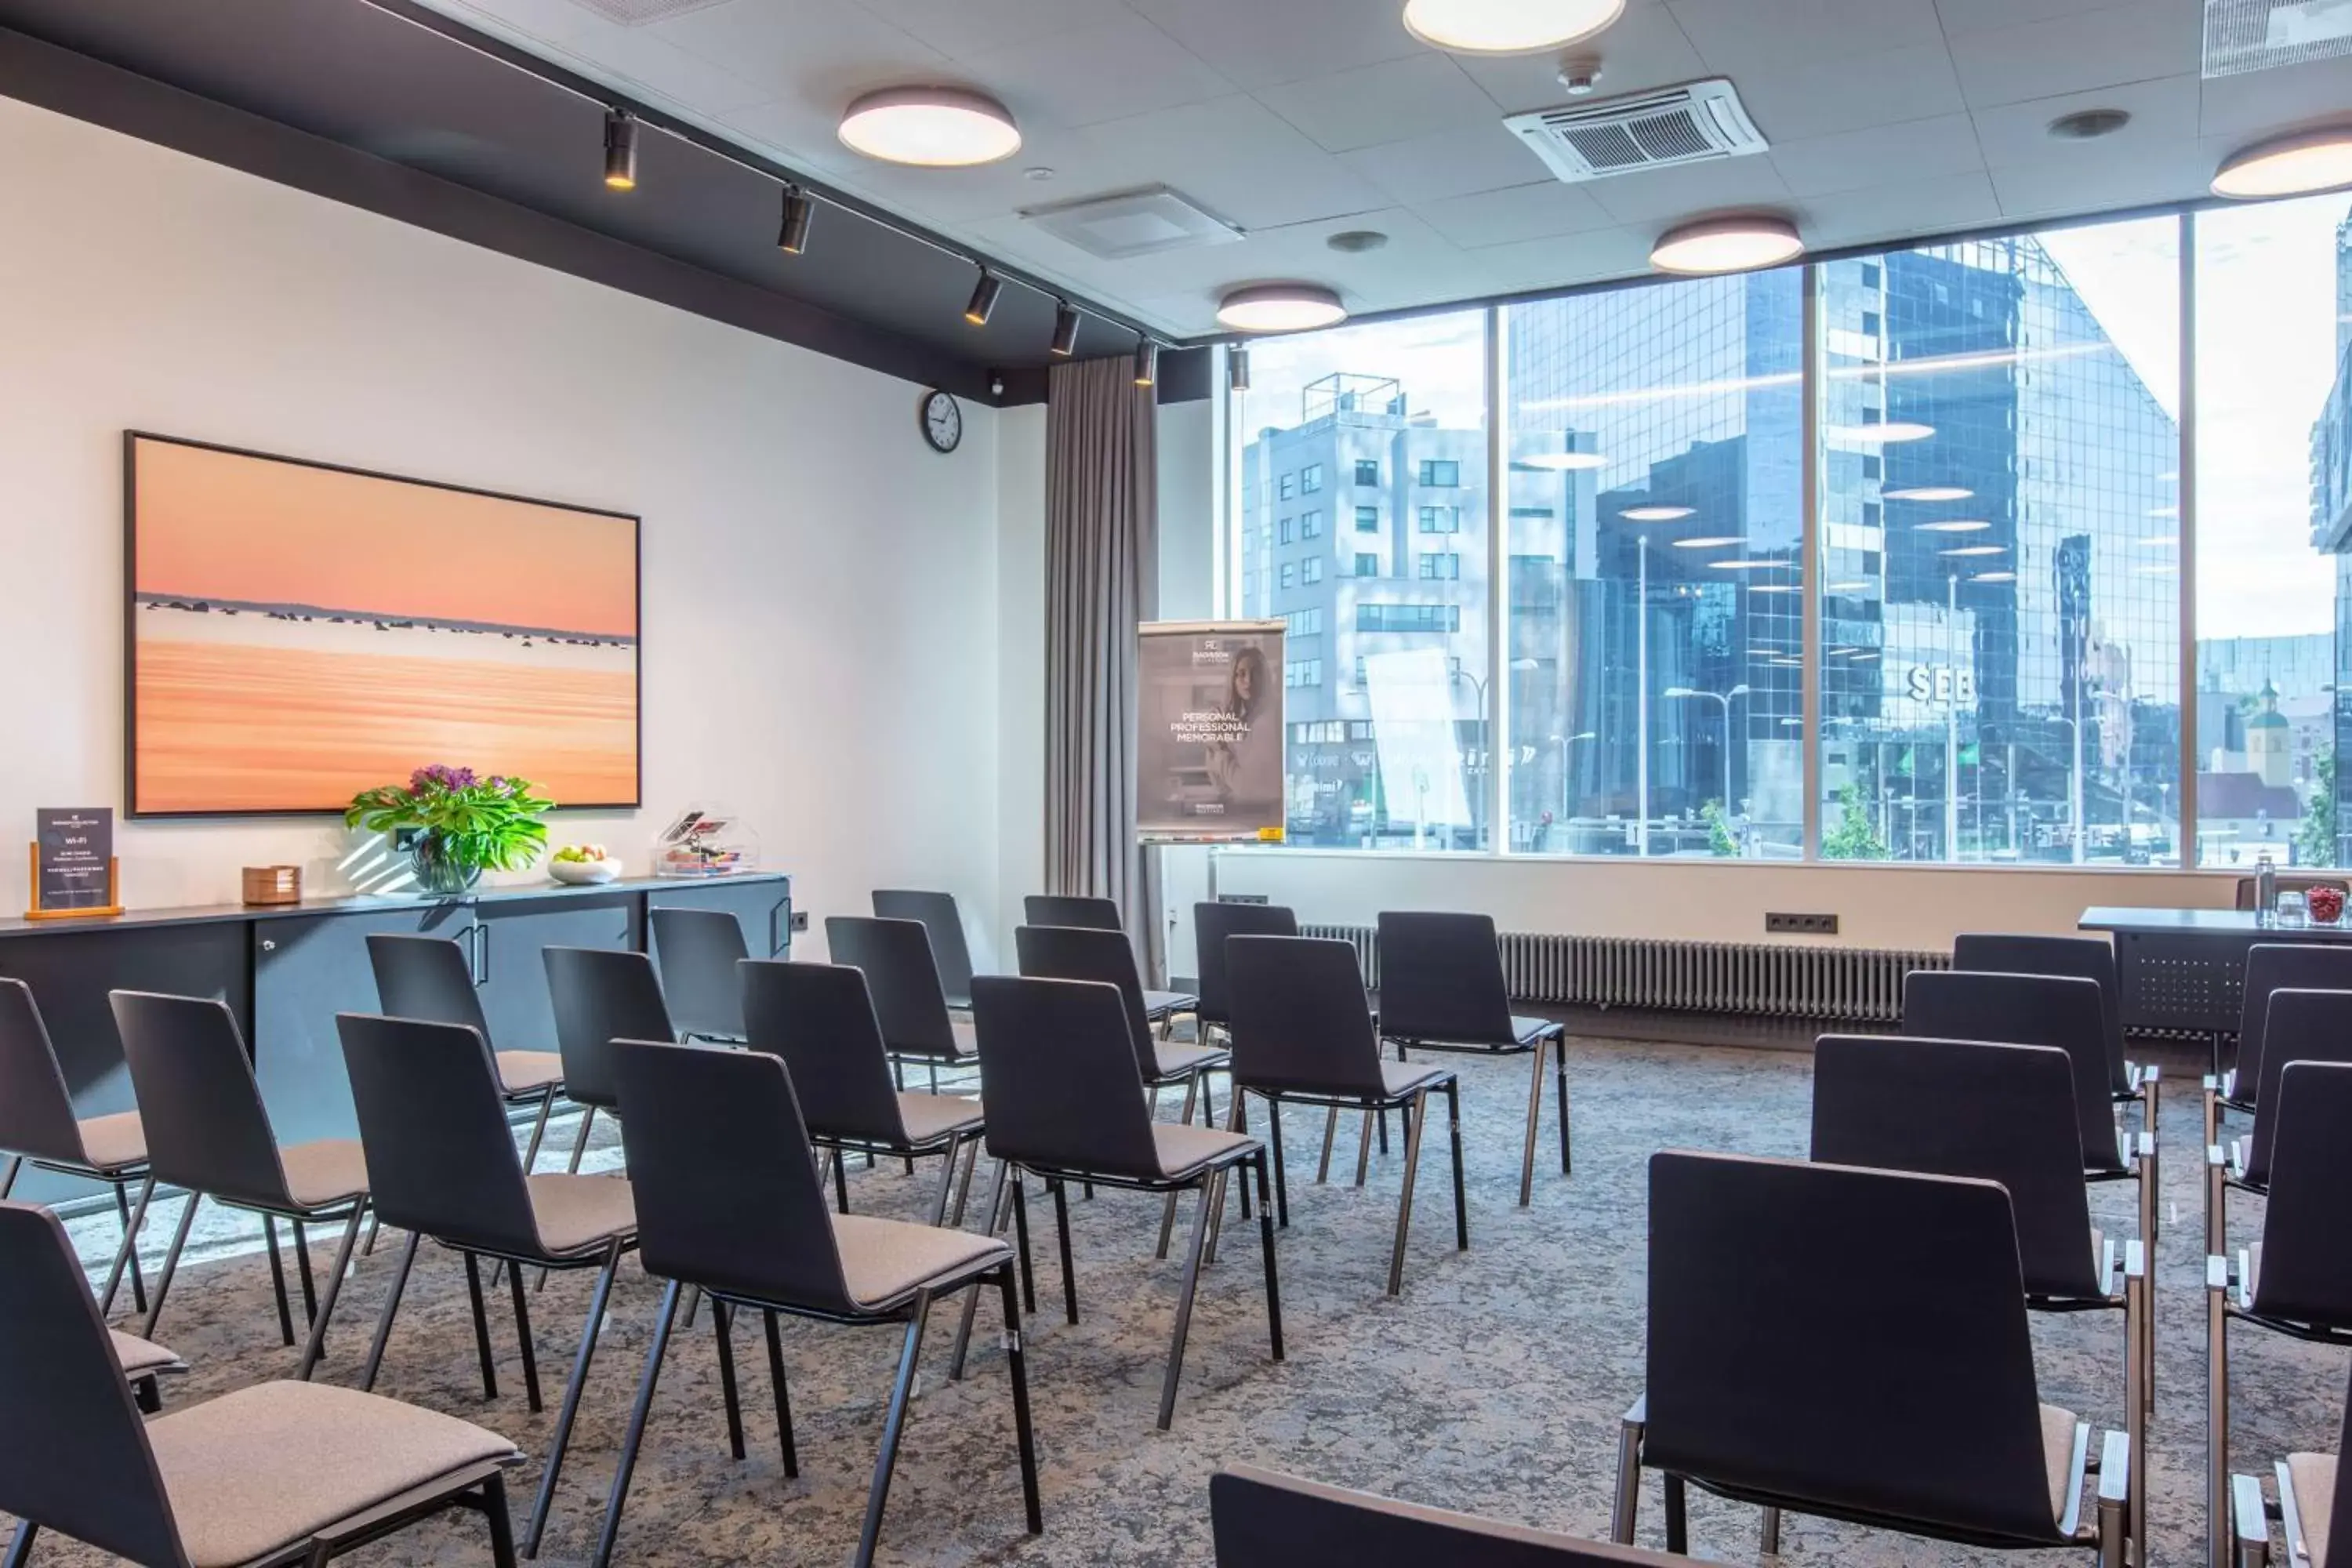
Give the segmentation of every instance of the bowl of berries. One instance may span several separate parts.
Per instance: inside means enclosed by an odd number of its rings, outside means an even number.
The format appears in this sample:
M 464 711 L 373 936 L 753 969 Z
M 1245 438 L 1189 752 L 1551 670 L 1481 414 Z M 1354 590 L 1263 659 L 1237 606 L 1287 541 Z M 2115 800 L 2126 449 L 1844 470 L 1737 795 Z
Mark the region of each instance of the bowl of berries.
M 2342 916 L 2346 906 L 2346 891 L 2342 887 L 2320 883 L 2307 890 L 2307 908 L 2311 919 L 2317 923 L 2336 924 Z

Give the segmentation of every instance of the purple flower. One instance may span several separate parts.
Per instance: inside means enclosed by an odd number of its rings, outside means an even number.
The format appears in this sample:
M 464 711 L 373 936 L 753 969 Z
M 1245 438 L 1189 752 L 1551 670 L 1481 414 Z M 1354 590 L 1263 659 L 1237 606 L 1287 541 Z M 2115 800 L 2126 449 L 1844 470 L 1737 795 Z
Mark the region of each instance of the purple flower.
M 477 784 L 477 776 L 470 769 L 436 763 L 415 771 L 411 776 L 410 790 L 416 794 L 436 788 L 446 791 L 456 791 L 472 788 Z

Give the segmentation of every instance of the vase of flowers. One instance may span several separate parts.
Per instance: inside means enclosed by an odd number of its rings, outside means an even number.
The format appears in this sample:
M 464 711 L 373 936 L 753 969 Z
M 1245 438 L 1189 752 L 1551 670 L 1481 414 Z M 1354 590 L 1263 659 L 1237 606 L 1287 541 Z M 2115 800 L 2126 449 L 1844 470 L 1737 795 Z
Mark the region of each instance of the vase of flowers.
M 395 846 L 405 848 L 419 889 L 433 895 L 455 895 L 472 888 L 484 869 L 516 870 L 532 865 L 545 846 L 548 832 L 541 817 L 553 803 L 535 796 L 530 781 L 500 774 L 480 779 L 471 769 L 436 764 L 415 770 L 405 785 L 387 785 L 357 795 L 345 813 L 347 826 L 394 834 Z

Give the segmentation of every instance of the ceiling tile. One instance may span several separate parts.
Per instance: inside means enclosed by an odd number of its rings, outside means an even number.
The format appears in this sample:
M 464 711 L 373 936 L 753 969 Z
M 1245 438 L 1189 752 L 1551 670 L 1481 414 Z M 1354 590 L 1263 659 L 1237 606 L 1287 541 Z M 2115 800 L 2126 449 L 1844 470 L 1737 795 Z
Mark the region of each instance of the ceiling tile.
M 2203 82 L 2200 130 L 2203 135 L 2234 137 L 2249 141 L 2303 126 L 2310 121 L 2340 116 L 2352 101 L 2352 57 L 2326 60 L 2221 78 Z
M 1175 185 L 1215 214 L 1247 228 L 1269 227 L 1380 208 L 1389 203 L 1373 186 L 1254 99 L 1236 96 L 1085 127 L 1077 139 L 1094 154 L 1145 173 L 1143 183 L 1163 182 Z
M 1669 0 L 1670 7 L 1690 42 L 1712 71 L 1747 76 L 1789 65 L 1859 58 L 1909 47 L 1942 45 L 1942 32 L 1932 0 Z
M 1773 143 L 1958 112 L 1965 108 L 1948 54 L 1938 42 L 1846 59 L 1827 59 L 1740 75 L 1736 84 L 1759 131 Z
M 1990 173 L 2004 216 L 2023 219 L 2076 216 L 2205 195 L 2212 166 L 2193 138 L 2174 142 L 2100 149 L 2098 142 L 2083 149 L 2084 157 L 2062 161 L 2047 160 L 1994 168 Z
M 1997 30 L 2112 7 L 2118 0 L 1936 0 L 1946 37 L 1955 38 L 1966 33 Z M 2177 9 L 2181 0 L 2146 0 L 2151 6 L 2168 5 Z M 2192 10 L 2196 0 L 2186 0 Z
M 1097 23 L 969 57 L 962 64 L 971 79 L 1000 95 L 1024 122 L 1033 112 L 1065 125 L 1079 126 L 1228 96 L 1234 85 L 1154 26 L 1115 5 Z
M 1240 86 L 1250 89 L 1308 78 L 1339 69 L 1431 52 L 1403 29 L 1400 0 L 1129 0 L 1131 6 Z
M 1587 187 L 1593 200 L 1618 223 L 1634 226 L 1648 223 L 1668 224 L 1725 209 L 1780 205 L 1790 198 L 1789 188 L 1768 156 L 1748 155 L 1634 173 L 1590 183 Z
M 1902 243 L 1924 236 L 1958 232 L 1996 223 L 2003 216 L 1990 177 L 1982 172 L 1913 179 L 1806 198 L 1798 205 L 1796 216 L 1809 248 L 1830 249 L 1856 245 Z
M 1775 144 L 1769 155 L 1791 193 L 1800 196 L 1813 196 L 1914 179 L 1927 180 L 1983 169 L 1974 122 L 1965 114 L 1954 114 Z
M 1493 102 L 1445 54 L 1427 53 L 1261 89 L 1254 96 L 1325 149 L 1335 153 L 1493 121 L 1501 118 Z
M 2125 83 L 2199 73 L 2202 38 L 2193 16 L 2152 16 L 2152 10 L 2179 11 L 2178 6 L 2153 8 L 2145 2 L 2077 13 L 2011 27 L 1963 34 L 1951 39 L 1952 57 L 1967 102 L 1973 108 L 2053 97 Z
M 1648 274 L 1648 256 L 1655 236 L 1643 229 L 1601 228 L 1571 235 L 1523 241 L 1480 250 L 1475 256 L 1497 293 L 1527 293 Z
M 1581 185 L 1568 185 L 1549 178 L 1539 183 L 1423 204 L 1415 209 L 1438 233 L 1458 247 L 1475 247 L 1501 245 L 1609 226 L 1614 221 Z
M 2193 140 L 2198 133 L 2200 79 L 2189 75 L 1979 109 L 1972 116 L 1986 163 L 1997 167 L 2046 161 L 2060 164 L 2075 158 L 2110 158 L 2117 148 Z M 2119 109 L 2133 117 L 2121 130 L 2088 142 L 2052 138 L 2047 128 L 2057 118 L 2089 109 Z
M 792 0 L 789 5 L 743 4 L 739 1 L 683 15 L 634 32 L 677 46 L 765 89 L 772 100 L 788 100 L 824 126 L 828 142 L 842 109 L 858 93 L 880 86 L 950 73 L 947 57 L 845 0 Z
M 1415 204 L 1549 179 L 1549 171 L 1522 140 L 1504 128 L 1497 115 L 1490 122 L 1411 140 L 1360 149 L 1340 155 L 1339 161 L 1400 202 Z
M 480 5 L 463 0 L 438 0 L 434 9 L 545 58 L 552 58 L 618 90 L 637 92 L 693 117 L 719 115 L 768 98 L 771 90 L 666 41 L 609 22 L 569 0 L 488 0 Z
M 1063 31 L 1102 24 L 1111 13 L 1125 11 L 1115 0 L 858 0 L 864 8 L 950 58 L 961 58 L 1052 37 Z
M 1710 74 L 1664 0 L 1634 0 L 1620 21 L 1598 39 L 1574 52 L 1601 59 L 1602 68 L 1593 102 L 1694 79 Z M 1507 113 L 1558 107 L 1571 100 L 1559 82 L 1560 58 L 1555 51 L 1509 56 L 1457 56 L 1458 66 Z

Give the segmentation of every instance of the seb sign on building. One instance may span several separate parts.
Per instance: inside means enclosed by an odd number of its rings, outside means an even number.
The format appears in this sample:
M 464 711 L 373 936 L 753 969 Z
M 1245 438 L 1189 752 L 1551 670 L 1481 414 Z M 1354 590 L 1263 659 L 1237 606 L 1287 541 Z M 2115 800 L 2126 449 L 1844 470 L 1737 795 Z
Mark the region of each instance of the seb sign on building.
M 1913 703 L 1940 710 L 1953 708 L 1972 709 L 1977 700 L 1975 674 L 1972 667 L 1938 664 L 1912 664 L 1905 673 L 1903 695 Z

